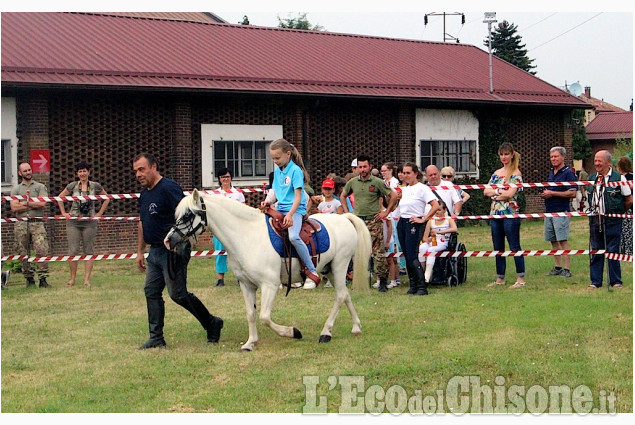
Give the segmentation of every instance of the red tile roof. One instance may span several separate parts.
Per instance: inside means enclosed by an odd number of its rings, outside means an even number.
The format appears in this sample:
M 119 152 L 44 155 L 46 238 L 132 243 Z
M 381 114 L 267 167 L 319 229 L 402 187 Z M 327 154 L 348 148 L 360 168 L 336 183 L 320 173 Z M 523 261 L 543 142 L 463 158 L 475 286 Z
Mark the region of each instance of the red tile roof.
M 474 46 L 262 27 L 81 13 L 2 13 L 2 84 L 10 86 L 68 86 L 149 88 L 332 95 L 497 103 L 587 107 L 581 100 L 501 60 L 494 58 L 494 93 L 489 93 L 488 53 Z
M 606 112 L 625 112 L 625 110 L 602 100 L 592 97 L 588 96 L 583 93 L 578 97 L 582 100 L 588 103 L 593 106 L 597 113 Z
M 633 128 L 633 114 L 632 110 L 627 112 L 608 112 L 598 114 L 586 127 L 586 134 L 589 140 L 613 140 L 619 138 L 632 138 Z

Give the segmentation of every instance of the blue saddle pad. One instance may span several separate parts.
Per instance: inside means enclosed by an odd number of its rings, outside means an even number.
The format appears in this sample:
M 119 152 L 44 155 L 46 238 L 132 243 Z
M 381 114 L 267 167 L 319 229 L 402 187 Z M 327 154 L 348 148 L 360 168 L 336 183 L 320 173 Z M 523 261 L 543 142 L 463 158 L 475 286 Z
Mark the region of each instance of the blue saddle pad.
M 317 253 L 313 253 L 311 245 L 307 245 L 310 254 L 315 255 L 320 254 L 328 250 L 330 246 L 330 238 L 325 226 L 317 220 L 320 225 L 320 230 L 313 234 L 313 238 L 316 245 Z M 282 237 L 277 234 L 272 227 L 269 220 L 269 216 L 265 215 L 269 237 L 273 247 L 280 256 L 285 256 Z M 298 256 L 295 248 L 291 245 L 291 257 L 297 258 Z

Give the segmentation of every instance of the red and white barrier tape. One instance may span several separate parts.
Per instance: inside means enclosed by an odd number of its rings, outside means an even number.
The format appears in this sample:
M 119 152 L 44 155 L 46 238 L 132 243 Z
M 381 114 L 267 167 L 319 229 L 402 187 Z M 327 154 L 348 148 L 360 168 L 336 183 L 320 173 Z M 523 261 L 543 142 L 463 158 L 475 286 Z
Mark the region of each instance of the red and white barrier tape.
M 515 218 L 537 218 L 560 217 L 588 217 L 597 216 L 600 214 L 579 212 L 559 212 L 557 213 L 533 213 L 519 214 L 497 215 L 480 215 L 460 216 L 452 217 L 456 220 L 471 220 L 492 219 Z M 633 214 L 604 214 L 603 217 L 633 218 Z
M 553 182 L 531 183 L 501 184 L 475 184 L 444 186 L 428 186 L 433 190 L 441 189 L 442 190 L 458 189 L 469 190 L 473 189 L 523 187 L 534 188 L 572 186 L 590 186 L 596 183 L 592 181 L 575 181 L 573 182 Z M 128 199 L 137 199 L 140 195 L 138 192 L 131 194 L 86 195 L 78 196 L 67 196 L 63 197 L 55 196 L 31 197 L 30 200 L 41 202 L 56 202 L 60 201 L 91 200 L 93 201 L 109 199 L 113 200 Z M 211 190 L 201 190 L 200 192 L 211 194 L 234 193 L 249 193 L 264 192 L 265 190 L 261 188 L 246 188 L 242 189 L 221 190 L 219 189 Z M 2 201 L 21 200 L 27 200 L 27 197 L 23 195 L 7 195 L 0 198 Z M 616 182 L 609 182 L 604 185 L 608 187 L 626 185 L 633 187 L 633 181 L 618 181 Z M 184 191 L 185 196 L 193 192 Z
M 56 196 L 29 197 L 22 195 L 9 195 L 0 197 L 3 201 L 20 200 L 27 200 L 41 202 L 78 201 L 90 201 L 105 200 L 138 199 L 141 195 L 138 193 L 134 193 L 130 194 L 119 194 L 97 195 L 66 196 L 62 197 Z M 210 194 L 237 193 L 248 193 L 263 192 L 263 188 L 247 188 L 243 189 L 239 189 L 223 190 L 219 189 L 211 190 L 199 190 L 199 192 Z M 193 192 L 187 191 L 183 191 L 184 195 L 189 195 Z
M 535 218 L 558 217 L 590 217 L 599 215 L 594 213 L 574 212 L 561 212 L 557 213 L 537 213 L 498 215 L 480 215 L 458 216 L 452 218 L 456 220 L 481 220 L 492 219 L 515 218 Z M 53 216 L 49 217 L 13 217 L 0 219 L 0 223 L 12 223 L 26 221 L 57 220 L 102 221 L 139 221 L 139 216 L 127 217 L 113 216 L 91 217 L 73 217 L 67 218 L 63 216 Z M 635 217 L 631 214 L 605 214 L 604 217 L 613 217 L 631 219 Z M 396 221 L 399 220 L 398 216 L 392 219 Z
M 53 216 L 51 217 L 22 217 L 8 218 L 0 219 L 0 222 L 15 222 L 30 221 L 53 220 L 68 220 L 91 221 L 139 221 L 140 217 L 136 216 L 130 217 L 108 216 L 96 217 L 71 217 L 67 218 L 63 216 Z
M 610 259 L 628 262 L 633 262 L 633 256 L 622 254 L 612 253 L 608 253 L 604 250 L 526 250 L 524 251 L 445 251 L 433 253 L 427 253 L 422 256 L 451 257 L 484 257 L 488 258 L 500 256 L 504 257 L 513 256 L 547 256 L 605 254 Z M 30 262 L 58 262 L 75 261 L 98 260 L 116 260 L 133 259 L 137 258 L 137 253 L 133 254 L 107 254 L 91 255 L 30 257 L 26 255 L 13 255 L 1 257 L 1 261 L 18 260 L 22 260 L 26 259 Z M 191 257 L 206 257 L 222 255 L 226 255 L 226 251 L 222 250 L 206 250 L 202 251 L 191 251 Z M 386 257 L 400 257 L 404 254 L 402 252 L 385 254 Z
M 487 184 L 476 184 L 437 186 L 429 186 L 430 189 L 435 190 L 439 190 L 462 189 L 466 190 L 475 189 L 498 188 L 509 188 L 513 187 L 520 188 L 538 188 L 553 187 L 576 186 L 591 186 L 597 183 L 593 181 L 575 181 L 571 182 L 552 182 L 530 183 L 519 183 Z M 633 181 L 618 181 L 614 182 L 608 182 L 603 185 L 609 187 L 622 186 L 633 186 Z

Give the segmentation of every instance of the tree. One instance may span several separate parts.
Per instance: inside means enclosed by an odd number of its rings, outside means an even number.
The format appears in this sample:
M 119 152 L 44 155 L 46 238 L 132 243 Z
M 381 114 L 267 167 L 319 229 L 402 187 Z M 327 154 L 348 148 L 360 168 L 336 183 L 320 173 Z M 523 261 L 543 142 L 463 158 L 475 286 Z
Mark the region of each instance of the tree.
M 249 19 L 248 19 L 247 15 L 244 15 L 243 18 L 242 22 L 239 23 L 242 25 L 250 25 Z
M 573 158 L 578 160 L 582 160 L 591 157 L 592 153 L 590 143 L 586 135 L 585 128 L 583 124 L 585 116 L 585 111 L 581 109 L 576 109 L 572 111 L 572 136 Z
M 325 28 L 317 24 L 312 26 L 307 17 L 307 12 L 298 14 L 296 18 L 290 18 L 290 13 L 286 19 L 281 19 L 279 15 L 277 16 L 278 22 L 278 27 L 281 28 L 299 29 L 304 30 L 323 31 Z
M 511 24 L 506 21 L 500 22 L 491 33 L 492 53 L 496 56 L 519 68 L 533 74 L 537 73 L 531 70 L 536 67 L 533 65 L 534 59 L 529 59 L 525 48 L 525 44 L 522 44 L 522 37 L 517 34 L 517 25 Z M 487 38 L 484 42 L 485 46 L 489 46 L 489 41 Z

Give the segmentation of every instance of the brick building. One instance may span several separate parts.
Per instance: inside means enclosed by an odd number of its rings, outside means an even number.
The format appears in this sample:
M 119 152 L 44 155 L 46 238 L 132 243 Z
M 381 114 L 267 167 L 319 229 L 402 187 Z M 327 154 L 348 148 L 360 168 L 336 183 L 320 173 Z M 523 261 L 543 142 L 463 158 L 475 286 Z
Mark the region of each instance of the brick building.
M 459 175 L 486 182 L 490 171 L 483 164 L 496 155 L 496 146 L 504 140 L 513 142 L 522 155 L 521 168 L 526 181 L 544 181 L 549 168 L 548 149 L 556 144 L 571 148 L 570 110 L 590 107 L 577 98 L 495 57 L 493 63 L 494 92 L 489 92 L 488 53 L 474 46 L 320 32 L 302 31 L 161 18 L 88 13 L 2 13 L 2 87 L 3 195 L 17 182 L 17 162 L 27 159 L 32 149 L 50 149 L 51 174 L 35 174 L 35 179 L 47 184 L 52 195 L 57 195 L 74 176 L 73 165 L 81 159 L 93 165 L 92 179 L 101 182 L 109 193 L 136 193 L 140 190 L 132 171 L 131 160 L 141 150 L 156 153 L 163 174 L 178 181 L 186 189 L 215 187 L 214 168 L 233 166 L 236 186 L 260 186 L 273 168 L 266 145 L 276 138 L 284 137 L 300 148 L 314 183 L 332 171 L 344 176 L 356 155 L 367 152 L 378 164 L 390 160 L 400 163 L 414 160 L 420 164 L 453 165 Z M 102 253 L 134 252 L 136 244 L 136 222 L 101 222 L 95 250 Z M 67 251 L 63 221 L 47 222 L 55 254 Z M 112 201 L 106 215 L 137 215 L 136 201 Z M 11 223 L 2 226 L 2 252 L 13 252 Z M 527 190 L 527 211 L 543 210 L 536 194 Z M 9 216 L 7 203 L 3 203 L 2 216 Z M 249 196 L 249 202 L 259 202 L 259 194 Z

